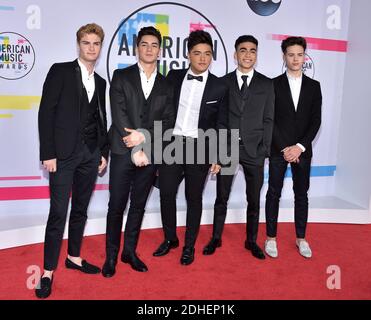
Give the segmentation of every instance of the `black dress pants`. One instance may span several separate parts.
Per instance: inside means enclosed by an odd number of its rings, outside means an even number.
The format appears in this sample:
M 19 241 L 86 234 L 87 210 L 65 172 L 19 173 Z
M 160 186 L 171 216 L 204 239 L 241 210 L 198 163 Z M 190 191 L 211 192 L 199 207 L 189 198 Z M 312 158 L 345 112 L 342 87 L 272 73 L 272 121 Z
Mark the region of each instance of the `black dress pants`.
M 129 152 L 123 155 L 115 154 L 111 155 L 109 188 L 110 196 L 108 208 L 106 234 L 106 254 L 107 258 L 116 260 L 120 249 L 120 243 L 123 220 L 123 215 L 130 195 L 130 204 L 124 234 L 124 247 L 123 252 L 126 254 L 134 253 L 136 249 L 147 200 L 150 191 L 155 178 L 156 166 L 152 164 L 142 167 L 136 167 L 131 158 L 131 153 Z
M 264 170 L 263 163 L 264 159 L 257 161 L 249 158 L 241 145 L 240 148 L 240 157 L 239 162 L 243 169 L 246 185 L 246 198 L 248 205 L 247 204 L 246 221 L 246 227 L 247 241 L 251 243 L 256 243 L 259 223 L 260 201 L 260 193 L 264 179 Z M 214 206 L 213 238 L 217 239 L 221 239 L 225 221 L 227 210 L 227 206 L 229 198 L 234 177 L 233 175 L 221 175 L 220 172 L 217 176 L 217 197 Z
M 290 164 L 292 173 L 294 197 L 295 201 L 294 210 L 295 228 L 297 238 L 305 238 L 308 215 L 308 198 L 307 194 L 310 182 L 310 176 L 311 158 L 300 158 L 299 163 L 294 163 Z M 278 155 L 270 157 L 269 166 L 269 184 L 266 196 L 266 207 L 265 205 L 267 236 L 270 237 L 276 237 L 277 233 L 277 223 L 278 219 L 279 203 L 285 175 L 288 163 L 285 160 L 282 155 Z
M 72 199 L 68 233 L 68 255 L 79 257 L 84 229 L 87 218 L 87 210 L 89 203 L 95 184 L 98 172 L 98 168 L 101 158 L 101 154 L 98 148 L 92 153 L 85 144 L 79 144 L 71 156 L 63 160 L 57 160 L 57 171 L 49 174 L 50 198 L 50 209 L 46 229 L 44 251 L 44 269 L 49 270 L 56 270 L 65 227 L 70 195 L 72 190 Z

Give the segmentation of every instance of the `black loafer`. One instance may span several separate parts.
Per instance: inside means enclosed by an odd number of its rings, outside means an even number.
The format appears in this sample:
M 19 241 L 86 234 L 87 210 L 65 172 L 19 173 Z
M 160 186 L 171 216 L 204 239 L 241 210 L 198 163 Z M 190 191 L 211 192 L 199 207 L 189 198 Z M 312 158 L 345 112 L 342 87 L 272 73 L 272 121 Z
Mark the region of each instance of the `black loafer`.
M 116 261 L 115 259 L 106 259 L 106 260 L 103 266 L 102 271 L 102 275 L 107 278 L 114 276 L 115 273 Z
M 214 253 L 216 249 L 217 248 L 221 247 L 222 243 L 221 239 L 216 239 L 212 238 L 208 244 L 204 247 L 203 251 L 203 255 L 210 255 L 214 254 Z
M 130 264 L 130 265 L 135 271 L 142 272 L 147 272 L 148 270 L 147 266 L 141 261 L 135 253 L 127 254 L 122 253 L 121 260 L 122 262 Z
M 162 243 L 160 245 L 157 250 L 152 255 L 157 257 L 159 256 L 163 256 L 169 253 L 170 249 L 177 248 L 179 245 L 179 240 L 178 239 L 174 240 L 166 240 Z
M 187 265 L 191 264 L 194 260 L 194 254 L 195 250 L 194 247 L 184 247 L 183 250 L 182 255 L 180 261 L 182 265 Z
M 100 268 L 89 263 L 85 260 L 82 260 L 81 264 L 83 264 L 81 266 L 77 265 L 67 258 L 66 257 L 65 264 L 66 268 L 78 270 L 84 273 L 91 274 L 97 274 L 101 273 L 101 269 Z
M 46 277 L 41 278 L 39 283 L 35 290 L 35 295 L 36 293 L 37 298 L 44 299 L 50 296 L 50 295 L 52 291 L 53 275 L 52 278 Z
M 258 259 L 264 260 L 265 258 L 264 252 L 262 250 L 256 243 L 252 243 L 245 241 L 245 247 L 246 249 L 251 251 L 252 255 Z

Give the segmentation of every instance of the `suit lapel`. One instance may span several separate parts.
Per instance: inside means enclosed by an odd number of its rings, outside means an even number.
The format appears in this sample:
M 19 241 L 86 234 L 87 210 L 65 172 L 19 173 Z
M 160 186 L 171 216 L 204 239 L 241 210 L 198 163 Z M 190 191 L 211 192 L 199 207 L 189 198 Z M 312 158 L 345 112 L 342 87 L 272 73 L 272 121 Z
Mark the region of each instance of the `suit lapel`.
M 302 81 L 300 93 L 298 103 L 296 112 L 297 112 L 301 111 L 303 107 L 304 97 L 306 89 L 307 83 L 308 83 L 307 78 L 303 73 L 302 77 Z
M 176 114 L 178 111 L 179 103 L 181 91 L 183 81 L 187 72 L 188 72 L 188 68 L 183 71 L 185 72 L 179 73 L 179 78 L 175 80 L 178 82 L 175 84 L 174 85 L 174 92 L 175 110 Z
M 201 118 L 202 114 L 204 111 L 206 103 L 208 100 L 209 94 L 212 87 L 212 84 L 213 80 L 211 75 L 209 71 L 207 81 L 205 85 L 205 87 L 201 101 L 201 103 L 199 115 L 199 119 Z
M 99 123 L 103 129 L 104 120 L 104 117 L 101 104 L 100 95 L 100 90 L 98 78 L 96 73 L 94 74 L 95 88 L 95 92 L 97 96 L 97 100 L 99 116 Z
M 74 67 L 75 79 L 78 97 L 78 113 L 79 121 L 80 123 L 80 118 L 81 112 L 80 107 L 81 109 L 81 101 L 83 86 L 82 80 L 81 71 L 80 67 L 76 59 L 75 61 L 74 59 Z
M 289 83 L 288 78 L 285 72 L 282 76 L 282 85 L 284 90 L 282 91 L 285 93 L 287 101 L 290 106 L 291 111 L 296 112 L 295 107 L 293 100 Z

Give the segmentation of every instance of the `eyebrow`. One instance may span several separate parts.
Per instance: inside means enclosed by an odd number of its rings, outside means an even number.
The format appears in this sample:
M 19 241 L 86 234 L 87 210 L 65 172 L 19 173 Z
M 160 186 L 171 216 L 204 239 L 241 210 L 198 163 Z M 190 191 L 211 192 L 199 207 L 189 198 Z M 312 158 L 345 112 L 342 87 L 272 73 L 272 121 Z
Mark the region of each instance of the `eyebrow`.
M 194 50 L 196 51 L 192 51 L 190 52 L 197 53 L 208 53 L 212 54 L 212 51 L 208 50 L 206 51 Z
M 150 43 L 146 41 L 140 41 L 139 45 L 140 44 L 148 44 L 155 45 L 153 44 L 158 45 L 160 44 L 158 42 L 154 42 Z
M 245 50 L 246 51 L 257 51 L 257 49 L 255 48 L 249 49 L 245 47 L 241 47 L 240 49 L 239 47 L 239 51 Z

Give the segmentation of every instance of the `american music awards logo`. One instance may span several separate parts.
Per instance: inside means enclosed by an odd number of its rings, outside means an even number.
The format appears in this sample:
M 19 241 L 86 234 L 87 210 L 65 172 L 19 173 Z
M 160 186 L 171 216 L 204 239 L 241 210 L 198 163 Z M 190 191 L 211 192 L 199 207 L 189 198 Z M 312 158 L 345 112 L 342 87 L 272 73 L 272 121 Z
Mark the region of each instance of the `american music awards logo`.
M 4 32 L 0 34 L 0 78 L 10 80 L 14 80 L 22 78 L 26 76 L 32 69 L 34 65 L 35 61 L 35 52 L 33 47 L 30 41 L 20 34 L 13 32 Z
M 215 25 L 204 15 L 195 9 L 183 4 L 168 2 L 161 2 L 149 5 L 140 8 L 121 20 L 118 24 L 118 28 L 113 35 L 108 49 L 106 66 L 108 78 L 110 82 L 114 70 L 118 68 L 124 68 L 137 62 L 135 49 L 136 47 L 136 36 L 141 28 L 147 26 L 153 26 L 161 32 L 162 37 L 161 54 L 158 64 L 158 70 L 165 75 L 172 69 L 180 69 L 188 67 L 187 51 L 187 42 L 189 33 L 194 30 L 204 30 L 210 33 L 213 40 L 214 49 L 213 60 L 209 70 L 219 76 L 224 76 L 228 71 L 228 65 L 227 52 L 222 38 Z
M 304 74 L 309 77 L 313 79 L 315 74 L 315 67 L 313 59 L 306 53 L 305 56 L 305 61 L 302 68 Z M 284 62 L 282 68 L 282 73 L 286 71 L 286 66 Z
M 269 16 L 275 13 L 279 8 L 281 4 L 281 0 L 247 0 L 248 5 L 252 11 L 258 15 L 263 16 Z

